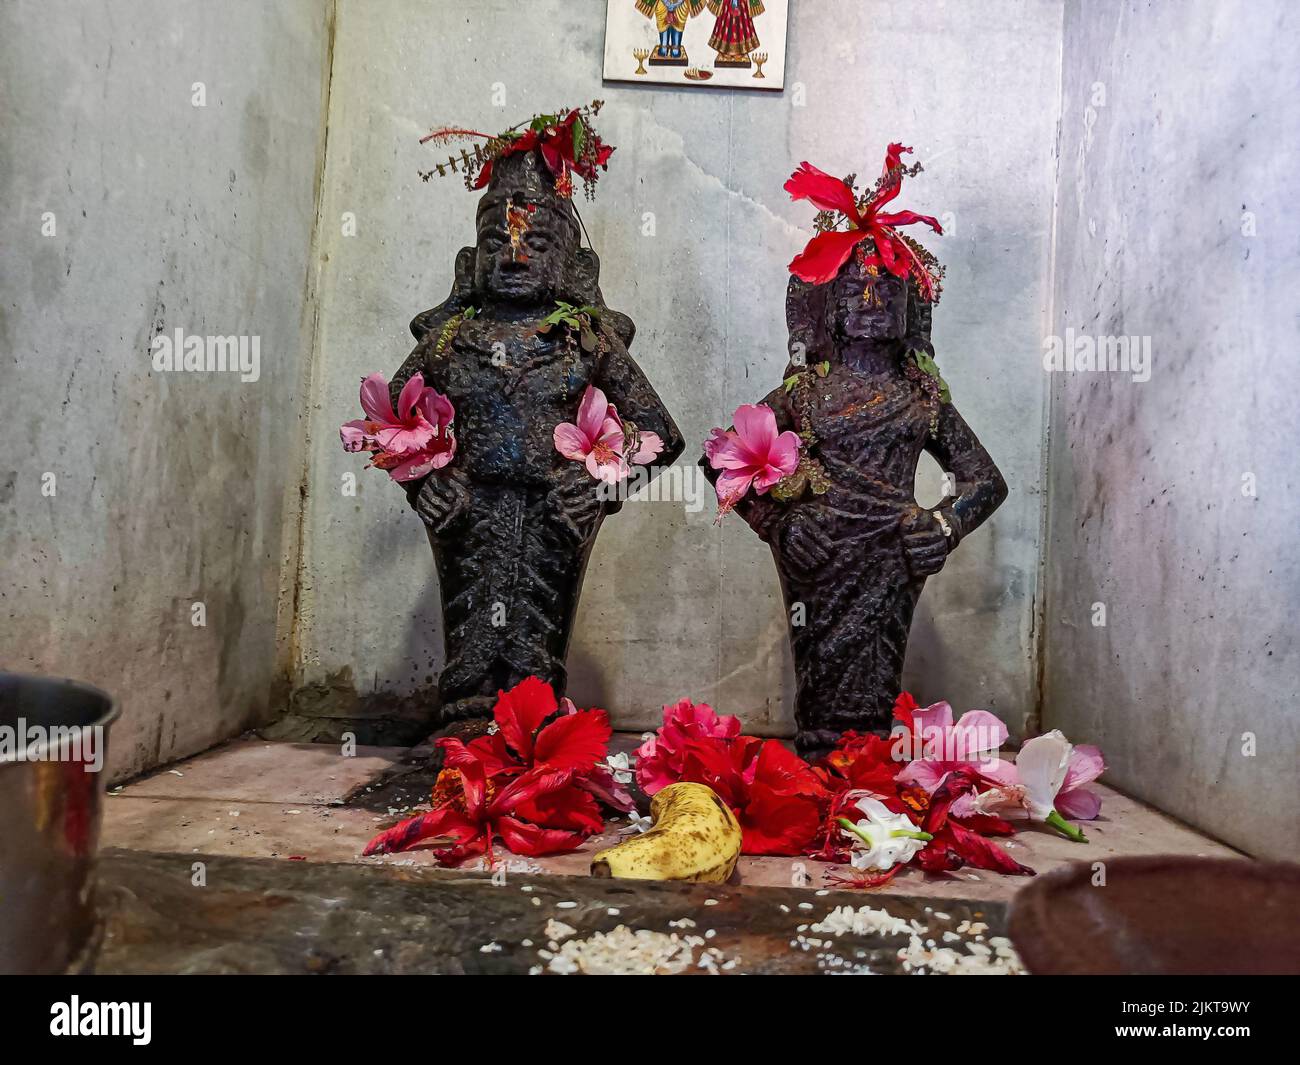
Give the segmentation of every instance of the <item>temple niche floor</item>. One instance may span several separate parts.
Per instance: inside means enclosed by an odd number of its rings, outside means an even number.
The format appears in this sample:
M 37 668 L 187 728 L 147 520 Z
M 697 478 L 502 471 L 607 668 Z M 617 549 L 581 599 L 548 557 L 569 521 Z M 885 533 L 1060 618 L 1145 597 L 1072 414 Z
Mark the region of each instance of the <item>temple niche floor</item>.
M 437 866 L 431 851 L 419 851 L 362 859 L 361 851 L 375 832 L 427 806 L 430 779 L 417 748 L 361 747 L 349 758 L 332 745 L 279 743 L 247 738 L 236 740 L 112 790 L 106 805 L 102 844 L 105 848 L 365 865 Z M 1138 802 L 1102 785 L 1102 817 L 1084 827 L 1090 842 L 1079 845 L 1035 825 L 1002 842 L 1018 861 L 1042 873 L 1069 861 L 1102 861 L 1123 855 L 1172 854 L 1233 857 L 1239 853 Z M 938 877 L 908 869 L 885 888 L 855 893 L 865 901 L 890 894 L 981 902 L 1006 902 L 1031 879 L 968 869 Z M 827 876 L 845 868 L 800 858 L 741 857 L 733 887 L 828 889 Z M 575 853 L 529 860 L 503 852 L 509 876 L 549 875 L 587 877 L 591 854 L 617 840 L 625 821 L 615 821 Z M 640 739 L 624 733 L 616 738 L 615 750 L 630 750 Z

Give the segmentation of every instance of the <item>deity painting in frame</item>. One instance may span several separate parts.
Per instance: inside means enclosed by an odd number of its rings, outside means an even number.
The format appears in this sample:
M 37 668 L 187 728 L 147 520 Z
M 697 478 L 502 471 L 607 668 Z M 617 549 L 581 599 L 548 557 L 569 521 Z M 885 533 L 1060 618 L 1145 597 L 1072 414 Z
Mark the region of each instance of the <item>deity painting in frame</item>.
M 786 40 L 789 0 L 608 0 L 603 76 L 607 80 L 700 87 L 782 90 L 784 84 Z

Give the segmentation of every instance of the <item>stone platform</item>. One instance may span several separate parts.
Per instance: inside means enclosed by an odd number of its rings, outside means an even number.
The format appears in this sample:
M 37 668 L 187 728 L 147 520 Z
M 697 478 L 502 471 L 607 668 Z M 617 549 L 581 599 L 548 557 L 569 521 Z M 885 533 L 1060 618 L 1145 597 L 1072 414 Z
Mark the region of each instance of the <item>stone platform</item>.
M 114 790 L 106 805 L 103 846 L 140 850 L 413 867 L 436 865 L 429 851 L 362 859 L 363 846 L 376 832 L 427 806 L 429 780 L 409 748 L 358 748 L 354 757 L 344 757 L 336 746 L 240 739 Z M 1017 860 L 1042 874 L 1068 861 L 1102 861 L 1122 855 L 1185 854 L 1219 857 L 1238 854 L 1143 804 L 1098 784 L 1103 796 L 1102 817 L 1085 826 L 1088 844 L 1077 844 L 1039 826 L 1028 827 L 1002 843 Z M 1030 880 L 970 869 L 937 876 L 909 869 L 895 878 L 887 891 L 929 898 L 1005 903 Z M 800 858 L 745 857 L 739 864 L 735 882 L 744 887 L 791 887 L 814 890 L 834 885 L 826 877 L 846 869 Z M 587 877 L 592 853 L 616 841 L 625 822 L 614 822 L 575 853 L 539 859 L 509 858 L 509 868 L 519 873 Z M 619 735 L 614 746 L 625 751 L 638 742 L 635 736 Z

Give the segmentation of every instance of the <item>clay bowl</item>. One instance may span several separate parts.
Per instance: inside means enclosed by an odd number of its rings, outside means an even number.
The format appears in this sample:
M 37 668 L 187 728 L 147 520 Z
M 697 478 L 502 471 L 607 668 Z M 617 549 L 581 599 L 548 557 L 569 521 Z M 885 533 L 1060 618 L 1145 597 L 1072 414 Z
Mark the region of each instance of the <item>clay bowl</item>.
M 1007 932 L 1029 971 L 1038 975 L 1087 974 L 1232 975 L 1300 973 L 1300 864 L 1176 856 L 1148 856 L 1105 860 L 1105 886 L 1094 886 L 1092 863 L 1072 863 L 1039 877 L 1014 898 Z

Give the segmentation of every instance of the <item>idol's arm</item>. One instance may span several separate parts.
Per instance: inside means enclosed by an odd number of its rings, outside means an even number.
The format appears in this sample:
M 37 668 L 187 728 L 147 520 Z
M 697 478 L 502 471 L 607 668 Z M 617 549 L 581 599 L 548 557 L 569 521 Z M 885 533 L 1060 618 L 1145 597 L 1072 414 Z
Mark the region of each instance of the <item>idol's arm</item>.
M 952 492 L 933 510 L 949 528 L 945 533 L 951 550 L 960 540 L 980 526 L 1006 498 L 1008 491 L 1006 484 L 993 460 L 951 402 L 941 404 L 937 429 L 928 439 L 925 448 L 951 476 L 955 482 Z

